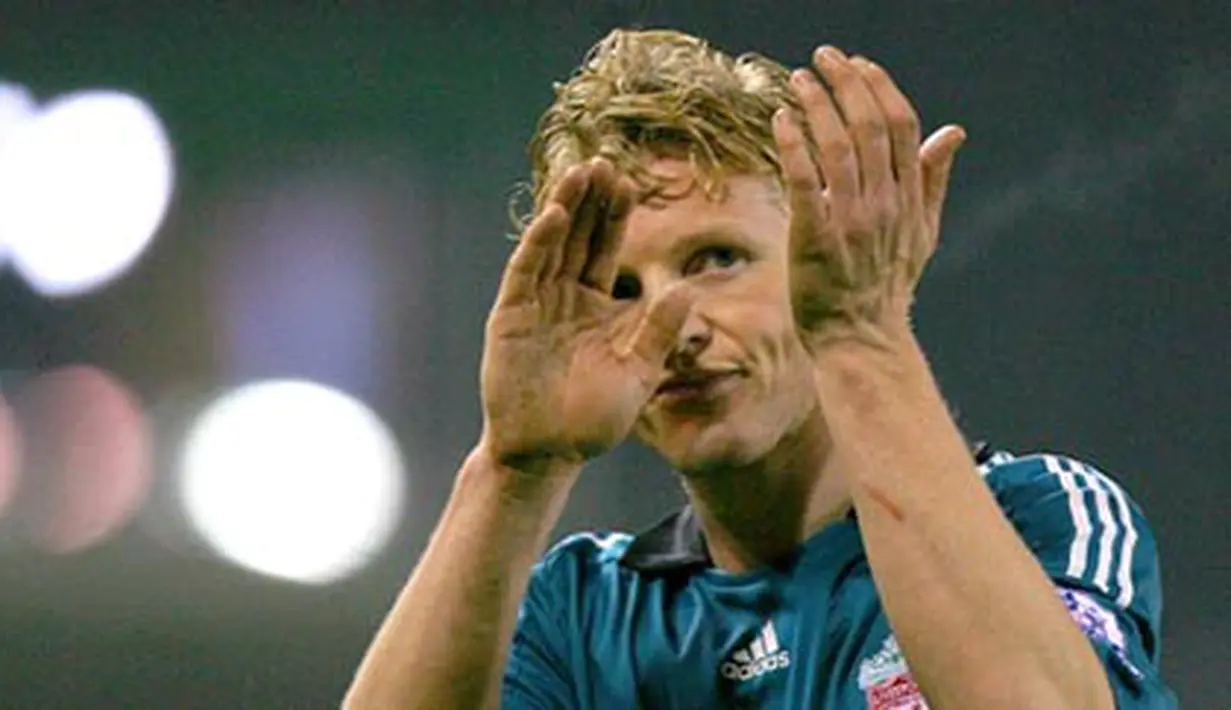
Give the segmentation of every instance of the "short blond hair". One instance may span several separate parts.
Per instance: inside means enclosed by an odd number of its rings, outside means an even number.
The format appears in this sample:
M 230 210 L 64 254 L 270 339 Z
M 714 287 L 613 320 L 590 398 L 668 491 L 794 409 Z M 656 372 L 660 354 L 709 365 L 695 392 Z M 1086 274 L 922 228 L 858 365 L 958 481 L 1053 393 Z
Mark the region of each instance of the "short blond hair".
M 649 193 L 657 188 L 643 160 L 647 155 L 685 158 L 693 163 L 702 186 L 712 197 L 722 194 L 726 174 L 764 174 L 781 180 L 781 167 L 771 127 L 773 113 L 785 106 L 798 109 L 786 67 L 758 54 L 728 55 L 699 38 L 671 30 L 615 30 L 594 45 L 570 79 L 555 85 L 555 99 L 540 119 L 529 148 L 532 171 L 528 190 L 533 200 L 532 215 L 513 216 L 520 225 L 543 208 L 550 190 L 570 167 L 597 156 L 608 159 Z

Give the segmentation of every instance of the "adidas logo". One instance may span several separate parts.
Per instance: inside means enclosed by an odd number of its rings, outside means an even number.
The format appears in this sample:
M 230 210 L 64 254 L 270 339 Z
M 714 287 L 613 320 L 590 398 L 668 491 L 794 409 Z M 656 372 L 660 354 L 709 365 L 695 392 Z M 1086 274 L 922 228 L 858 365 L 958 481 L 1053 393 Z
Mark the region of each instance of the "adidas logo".
M 731 659 L 721 665 L 720 671 L 725 678 L 737 681 L 747 681 L 777 670 L 787 668 L 790 663 L 789 652 L 781 648 L 773 623 L 771 621 L 766 623 L 748 647 L 737 650 L 732 654 Z

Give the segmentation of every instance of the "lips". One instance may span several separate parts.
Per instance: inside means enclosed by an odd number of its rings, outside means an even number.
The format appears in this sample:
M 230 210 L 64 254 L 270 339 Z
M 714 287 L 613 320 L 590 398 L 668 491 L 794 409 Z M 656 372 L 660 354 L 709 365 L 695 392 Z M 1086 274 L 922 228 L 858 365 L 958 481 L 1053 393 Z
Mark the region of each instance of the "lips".
M 657 389 L 654 396 L 676 400 L 695 400 L 704 399 L 715 392 L 719 384 L 724 382 L 736 376 L 739 372 L 731 371 L 693 371 L 674 375 L 665 380 Z

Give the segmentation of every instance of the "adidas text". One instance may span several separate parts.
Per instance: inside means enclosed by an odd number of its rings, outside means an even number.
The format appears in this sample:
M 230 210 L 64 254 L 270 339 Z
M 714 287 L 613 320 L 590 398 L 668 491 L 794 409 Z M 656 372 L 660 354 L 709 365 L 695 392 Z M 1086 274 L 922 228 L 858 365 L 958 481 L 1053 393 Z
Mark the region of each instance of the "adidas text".
M 731 661 L 724 662 L 721 667 L 721 674 L 730 680 L 745 681 L 753 679 L 774 671 L 787 668 L 791 664 L 788 650 L 784 650 L 748 663 L 738 663 Z

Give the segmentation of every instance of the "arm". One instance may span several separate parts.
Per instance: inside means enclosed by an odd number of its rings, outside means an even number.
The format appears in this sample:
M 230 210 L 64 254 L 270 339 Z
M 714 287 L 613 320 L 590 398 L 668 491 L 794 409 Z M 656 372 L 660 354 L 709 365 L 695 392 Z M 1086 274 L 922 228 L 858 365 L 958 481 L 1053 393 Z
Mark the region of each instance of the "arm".
M 369 649 L 344 703 L 347 710 L 471 710 L 498 707 L 503 666 L 532 563 L 544 548 L 582 464 L 623 441 L 662 376 L 663 365 L 691 305 L 683 289 L 634 308 L 610 298 L 623 223 L 631 206 L 633 186 L 627 179 L 618 182 L 611 164 L 598 161 L 571 169 L 555 187 L 546 205 L 527 229 L 508 264 L 486 330 L 481 376 L 484 421 L 482 441 L 460 470 L 451 499 L 424 556 Z M 558 688 L 538 687 L 549 680 L 527 672 L 517 679 L 513 703 L 540 704 L 544 696 L 558 695 Z M 534 639 L 524 633 L 517 665 L 533 652 Z
M 541 554 L 565 503 L 575 477 L 575 470 L 546 478 L 531 478 L 495 464 L 481 447 L 469 456 L 460 470 L 451 499 L 421 561 L 384 622 L 358 670 L 343 707 L 349 710 L 401 708 L 496 708 L 508 648 L 532 564 Z M 424 639 L 448 639 L 439 643 L 425 643 Z
M 1070 621 L 1047 576 L 1004 516 L 979 476 L 912 331 L 909 317 L 914 289 L 937 244 L 941 209 L 954 155 L 966 137 L 958 127 L 944 127 L 920 147 L 919 120 L 912 107 L 881 67 L 826 47 L 813 60 L 829 91 L 808 71 L 796 71 L 792 80 L 804 114 L 797 122 L 784 112 L 774 121 L 792 211 L 792 288 L 800 330 L 814 357 L 821 405 L 831 434 L 835 464 L 849 484 L 873 572 L 889 621 L 923 691 L 934 708 L 1112 708 L 1109 683 L 1091 646 Z M 816 143 L 815 158 L 806 147 L 805 129 Z
M 949 414 L 914 338 L 902 333 L 897 351 L 869 358 L 867 352 L 837 347 L 818 354 L 818 381 L 835 441 L 841 442 L 838 458 L 848 478 L 873 574 L 888 617 L 921 688 L 935 708 L 974 707 L 1001 708 L 1113 708 L 1107 677 L 1089 642 L 1070 619 L 1042 567 L 1002 513 L 987 485 L 980 479 L 964 441 Z

